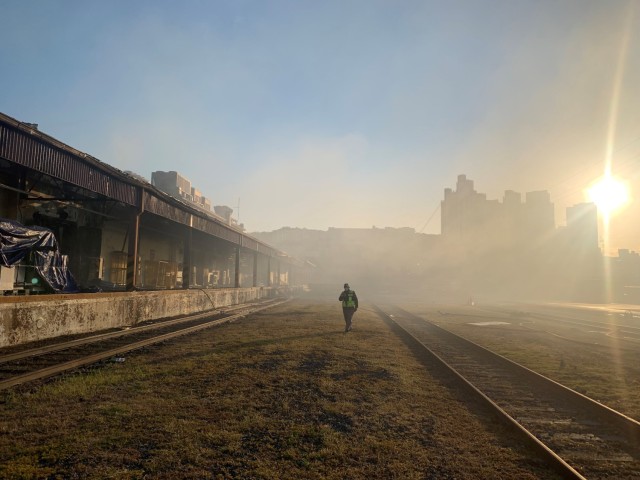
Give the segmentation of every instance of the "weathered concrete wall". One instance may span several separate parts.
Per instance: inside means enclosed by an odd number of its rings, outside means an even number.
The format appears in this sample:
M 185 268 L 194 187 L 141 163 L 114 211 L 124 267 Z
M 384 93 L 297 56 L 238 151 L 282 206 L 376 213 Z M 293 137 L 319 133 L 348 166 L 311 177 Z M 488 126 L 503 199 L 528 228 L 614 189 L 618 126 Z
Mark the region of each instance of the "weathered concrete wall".
M 277 296 L 283 292 L 274 288 L 258 287 L 256 288 L 179 290 L 144 292 L 124 292 L 66 295 L 20 296 L 0 297 L 0 347 L 9 346 L 66 335 L 85 333 L 135 325 L 141 322 L 189 314 L 200 313 L 224 307 Z

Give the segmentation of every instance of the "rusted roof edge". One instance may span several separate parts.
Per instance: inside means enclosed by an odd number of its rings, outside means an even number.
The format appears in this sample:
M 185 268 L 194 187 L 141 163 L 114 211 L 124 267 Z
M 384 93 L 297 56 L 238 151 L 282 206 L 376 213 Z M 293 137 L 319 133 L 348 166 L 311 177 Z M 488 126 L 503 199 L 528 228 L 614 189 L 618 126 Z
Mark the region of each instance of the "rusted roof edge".
M 141 181 L 119 169 L 75 148 L 68 145 L 36 128 L 30 123 L 20 121 L 0 111 L 0 121 L 27 134 L 64 151 L 76 157 L 79 161 L 84 162 L 128 184 L 139 187 L 184 210 L 193 215 L 212 221 L 229 230 L 262 246 L 272 256 L 280 256 L 283 252 L 244 232 L 239 228 L 225 222 L 213 212 L 206 212 L 199 209 L 162 191 L 148 182 Z

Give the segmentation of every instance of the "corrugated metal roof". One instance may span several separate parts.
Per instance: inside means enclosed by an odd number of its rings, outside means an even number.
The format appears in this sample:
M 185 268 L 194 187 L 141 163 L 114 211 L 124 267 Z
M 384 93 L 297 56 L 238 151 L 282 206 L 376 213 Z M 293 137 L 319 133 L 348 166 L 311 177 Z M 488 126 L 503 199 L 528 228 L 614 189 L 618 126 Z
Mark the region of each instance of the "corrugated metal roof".
M 277 256 L 282 252 L 248 235 L 220 219 L 213 212 L 209 214 L 200 209 L 185 203 L 161 191 L 147 182 L 141 181 L 85 153 L 73 148 L 38 130 L 32 124 L 24 123 L 0 112 L 0 157 L 17 164 L 104 196 L 138 208 L 142 207 L 146 211 L 194 228 L 230 242 L 270 256 Z M 145 192 L 143 206 L 142 203 L 143 191 Z
M 241 233 L 225 228 L 221 225 L 205 218 L 193 216 L 192 227 L 209 234 L 228 241 L 238 245 L 241 243 L 242 235 Z
M 86 162 L 81 161 L 77 156 L 45 141 L 38 137 L 7 125 L 2 122 L 0 126 L 0 156 L 17 164 L 119 201 L 129 205 L 136 206 L 140 203 L 140 192 L 135 185 L 127 183 L 98 169 Z

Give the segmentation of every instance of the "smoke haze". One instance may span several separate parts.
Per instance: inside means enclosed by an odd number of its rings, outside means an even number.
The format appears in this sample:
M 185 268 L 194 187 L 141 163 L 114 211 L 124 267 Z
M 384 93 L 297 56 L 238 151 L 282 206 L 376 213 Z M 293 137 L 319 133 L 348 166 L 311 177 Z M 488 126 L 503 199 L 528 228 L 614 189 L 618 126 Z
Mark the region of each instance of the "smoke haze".
M 4 112 L 21 120 L 39 123 L 43 131 L 112 165 L 149 177 L 153 170 L 178 170 L 216 204 L 241 205 L 240 220 L 251 231 L 270 231 L 285 226 L 323 230 L 331 228 L 411 227 L 432 234 L 440 234 L 440 204 L 444 188 L 452 187 L 458 174 L 466 173 L 489 199 L 501 200 L 504 191 L 550 191 L 557 225 L 566 224 L 565 209 L 584 200 L 584 190 L 603 172 L 620 54 L 626 38 L 613 149 L 613 172 L 629 183 L 633 199 L 611 222 L 611 248 L 640 249 L 640 128 L 636 111 L 640 94 L 640 19 L 636 1 L 412 1 L 399 4 L 382 1 L 326 2 L 201 2 L 193 0 L 177 4 L 162 1 L 44 4 L 9 2 L 0 21 L 0 54 L 9 74 L 0 79 Z

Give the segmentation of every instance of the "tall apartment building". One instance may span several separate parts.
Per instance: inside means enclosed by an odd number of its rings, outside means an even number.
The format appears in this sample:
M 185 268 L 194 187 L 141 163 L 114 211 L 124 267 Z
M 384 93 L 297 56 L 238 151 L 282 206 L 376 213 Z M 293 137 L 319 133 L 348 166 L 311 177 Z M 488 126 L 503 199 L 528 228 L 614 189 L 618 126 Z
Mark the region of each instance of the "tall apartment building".
M 567 239 L 572 248 L 584 252 L 599 252 L 598 229 L 598 216 L 596 204 L 590 203 L 580 203 L 566 209 L 567 229 Z
M 445 188 L 445 197 L 441 204 L 441 232 L 445 236 L 461 239 L 471 235 L 477 238 L 486 236 L 490 231 L 497 216 L 498 202 L 494 200 L 487 200 L 486 194 L 481 194 L 475 191 L 473 181 L 466 178 L 466 174 L 458 176 L 455 192 L 449 188 Z
M 550 200 L 550 194 L 547 190 L 543 191 L 527 192 L 525 195 L 525 202 L 523 210 L 523 227 L 525 236 L 532 239 L 548 239 L 555 229 L 554 205 Z
M 459 175 L 455 191 L 446 187 L 444 199 L 441 203 L 441 234 L 451 240 L 471 244 L 483 243 L 487 246 L 499 247 L 508 246 L 517 246 L 541 237 L 547 237 L 555 229 L 554 208 L 550 200 L 550 195 L 548 191 L 527 192 L 523 204 L 521 194 L 511 190 L 505 191 L 502 204 L 497 200 L 487 200 L 486 195 L 476 192 L 472 180 L 467 179 L 465 175 Z
M 524 237 L 522 224 L 523 222 L 523 210 L 524 206 L 521 193 L 510 190 L 506 190 L 504 194 L 501 212 L 503 219 L 503 233 L 505 243 L 511 245 L 518 244 L 522 244 Z

